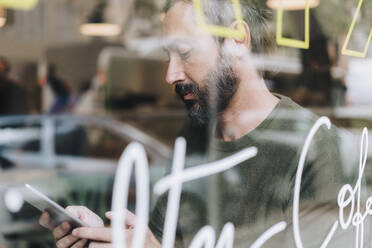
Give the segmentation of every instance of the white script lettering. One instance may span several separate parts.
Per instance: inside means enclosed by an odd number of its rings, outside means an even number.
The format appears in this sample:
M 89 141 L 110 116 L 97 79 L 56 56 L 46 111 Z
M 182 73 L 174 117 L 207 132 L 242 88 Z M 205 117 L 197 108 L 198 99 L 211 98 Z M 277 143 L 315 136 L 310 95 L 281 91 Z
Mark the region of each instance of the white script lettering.
M 137 200 L 136 209 L 137 218 L 134 233 L 134 237 L 131 247 L 143 247 L 146 232 L 149 207 L 149 177 L 147 156 L 142 145 L 132 142 L 125 150 L 120 159 L 115 179 L 112 206 L 113 210 L 112 226 L 113 244 L 115 248 L 125 247 L 125 240 L 124 223 L 126 218 L 124 209 L 126 208 L 130 177 L 133 165 L 136 165 L 136 196 Z M 169 190 L 168 200 L 164 226 L 164 234 L 162 244 L 162 248 L 170 248 L 174 247 L 181 192 L 183 183 L 223 172 L 255 156 L 258 150 L 254 147 L 249 147 L 233 155 L 217 161 L 184 169 L 186 149 L 186 142 L 183 137 L 176 140 L 171 174 L 160 179 L 154 186 L 154 192 L 159 195 Z M 320 247 L 323 248 L 327 247 L 339 225 L 345 230 L 352 224 L 356 229 L 356 248 L 363 248 L 364 222 L 367 216 L 372 214 L 372 196 L 366 202 L 366 210 L 364 214 L 360 213 L 361 189 L 361 184 L 367 158 L 368 142 L 368 132 L 365 127 L 362 134 L 359 168 L 359 176 L 354 188 L 349 184 L 344 185 L 339 191 L 337 201 L 339 208 L 339 219 L 335 221 Z M 293 207 L 293 232 L 296 248 L 303 248 L 300 230 L 299 215 L 300 192 L 301 180 L 307 154 L 313 138 L 320 127 L 324 125 L 330 130 L 331 124 L 327 117 L 320 117 L 312 127 L 306 139 L 302 149 L 295 179 Z M 216 234 L 212 226 L 203 226 L 191 242 L 190 248 L 206 247 L 211 248 L 216 245 L 216 248 L 233 248 L 235 226 L 231 223 L 226 223 L 216 244 Z M 287 223 L 283 221 L 272 226 L 266 231 L 252 244 L 249 248 L 260 248 L 266 241 L 286 228 Z M 349 214 L 345 220 L 344 209 L 350 206 Z

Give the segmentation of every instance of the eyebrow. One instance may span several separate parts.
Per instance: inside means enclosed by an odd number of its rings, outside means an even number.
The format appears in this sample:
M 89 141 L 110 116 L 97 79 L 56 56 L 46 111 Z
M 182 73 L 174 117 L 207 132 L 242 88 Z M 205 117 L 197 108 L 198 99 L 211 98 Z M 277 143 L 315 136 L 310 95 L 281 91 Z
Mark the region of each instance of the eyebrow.
M 179 45 L 182 44 L 186 44 L 190 46 L 191 46 L 190 43 L 183 39 L 176 39 L 172 41 L 165 45 L 164 44 L 162 48 L 165 52 L 169 52 L 169 50 L 177 50 Z

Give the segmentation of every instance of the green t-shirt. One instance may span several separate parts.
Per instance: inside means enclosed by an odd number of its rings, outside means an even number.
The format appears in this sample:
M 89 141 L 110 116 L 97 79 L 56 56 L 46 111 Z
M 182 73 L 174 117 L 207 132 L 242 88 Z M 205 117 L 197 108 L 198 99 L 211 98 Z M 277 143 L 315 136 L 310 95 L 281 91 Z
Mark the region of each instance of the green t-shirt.
M 301 107 L 285 96 L 275 95 L 281 100 L 265 120 L 255 129 L 239 139 L 229 142 L 224 142 L 215 138 L 208 139 L 208 128 L 198 128 L 187 124 L 182 133 L 188 143 L 185 168 L 220 159 L 238 152 L 245 148 L 255 146 L 258 151 L 256 156 L 240 164 L 229 170 L 216 175 L 184 183 L 180 204 L 179 218 L 177 232 L 177 247 L 188 246 L 192 239 L 203 225 L 213 225 L 218 235 L 225 223 L 230 222 L 236 227 L 235 244 L 246 247 L 250 244 L 262 233 L 274 224 L 280 221 L 286 221 L 290 227 L 275 239 L 292 247 L 293 239 L 289 234 L 292 215 L 293 194 L 297 168 L 301 151 L 309 131 L 319 117 L 307 110 Z M 338 191 L 343 184 L 351 182 L 345 171 L 340 150 L 341 138 L 340 131 L 332 125 L 330 131 L 323 125 L 315 135 L 310 147 L 304 167 L 301 186 L 301 214 L 308 212 L 316 212 L 315 216 L 310 215 L 309 220 L 323 216 L 316 211 L 331 209 L 326 216 L 331 220 L 320 223 L 308 225 L 322 233 L 318 226 L 325 229 L 324 236 L 337 217 L 336 205 Z M 167 195 L 163 195 L 159 200 L 151 216 L 150 227 L 157 238 L 161 240 L 167 201 Z M 357 156 L 350 150 L 349 156 Z M 309 223 L 306 217 L 304 223 Z

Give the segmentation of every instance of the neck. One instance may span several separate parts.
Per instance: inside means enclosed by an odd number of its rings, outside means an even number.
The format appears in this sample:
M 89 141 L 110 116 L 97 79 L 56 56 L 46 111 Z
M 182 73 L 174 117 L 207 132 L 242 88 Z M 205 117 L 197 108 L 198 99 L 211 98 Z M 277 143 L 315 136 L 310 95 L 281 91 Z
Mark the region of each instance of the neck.
M 248 75 L 241 75 L 241 79 L 238 89 L 226 110 L 218 117 L 216 132 L 217 137 L 224 141 L 232 141 L 240 138 L 253 130 L 265 120 L 275 107 L 279 101 L 279 99 L 270 93 L 265 84 L 263 79 L 256 73 L 249 72 Z

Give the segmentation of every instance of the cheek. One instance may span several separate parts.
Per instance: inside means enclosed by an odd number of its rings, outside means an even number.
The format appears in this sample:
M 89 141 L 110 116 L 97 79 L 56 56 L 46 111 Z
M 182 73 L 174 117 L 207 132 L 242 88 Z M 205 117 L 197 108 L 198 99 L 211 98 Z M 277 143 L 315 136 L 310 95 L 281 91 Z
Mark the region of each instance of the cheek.
M 186 74 L 189 78 L 191 80 L 199 85 L 199 86 L 204 87 L 208 80 L 210 76 L 210 72 L 215 68 L 218 60 L 219 59 L 212 54 L 204 53 L 206 54 L 198 53 L 191 59 L 185 64 L 185 70 Z
M 199 64 L 193 64 L 195 65 L 190 64 L 187 66 L 185 66 L 185 71 L 187 76 L 192 82 L 197 84 L 200 87 L 204 87 L 209 76 L 209 70 L 208 70 L 206 65 L 202 63 L 197 63 Z

